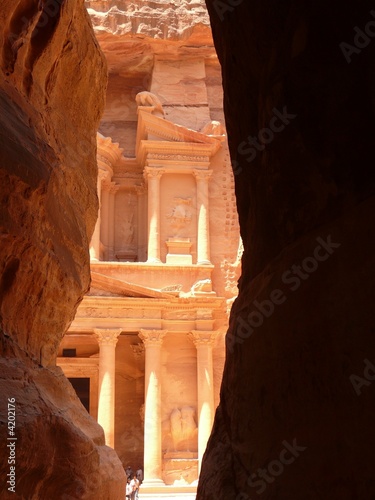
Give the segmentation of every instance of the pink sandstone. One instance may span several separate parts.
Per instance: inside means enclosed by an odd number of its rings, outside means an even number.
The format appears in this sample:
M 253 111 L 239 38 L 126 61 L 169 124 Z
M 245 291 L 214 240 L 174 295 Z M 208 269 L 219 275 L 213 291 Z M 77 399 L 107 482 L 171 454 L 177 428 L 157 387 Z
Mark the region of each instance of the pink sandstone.
M 0 225 L 0 265 L 1 271 L 0 294 L 0 389 L 1 451 L 0 458 L 0 497 L 47 499 L 94 498 L 99 499 L 120 498 L 124 485 L 123 469 L 115 453 L 105 445 L 102 430 L 85 411 L 59 368 L 54 367 L 58 347 L 63 335 L 73 318 L 78 305 L 89 286 L 89 268 L 88 245 L 95 224 L 97 208 L 96 185 L 96 129 L 103 109 L 106 80 L 106 65 L 92 31 L 87 13 L 79 1 L 60 2 L 10 1 L 0 0 L 0 194 L 2 210 Z M 7 492 L 5 478 L 10 466 L 4 451 L 7 438 L 7 398 L 14 398 L 16 402 L 16 493 Z

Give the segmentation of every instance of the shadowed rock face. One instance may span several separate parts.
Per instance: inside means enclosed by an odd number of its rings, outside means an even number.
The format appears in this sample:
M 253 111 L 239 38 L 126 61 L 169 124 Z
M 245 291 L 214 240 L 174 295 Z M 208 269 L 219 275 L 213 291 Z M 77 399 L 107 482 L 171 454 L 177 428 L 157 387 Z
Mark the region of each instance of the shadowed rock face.
M 227 341 L 227 358 L 221 393 L 221 402 L 203 463 L 197 499 L 246 500 L 260 496 L 264 499 L 368 499 L 375 495 L 373 476 L 374 460 L 375 322 L 373 300 L 375 289 L 374 188 L 375 86 L 375 16 L 371 2 L 351 2 L 263 1 L 223 2 L 207 0 L 216 48 L 222 65 L 226 122 L 235 177 L 238 209 L 245 250 L 239 296 L 233 307 Z
M 96 131 L 103 107 L 106 81 L 106 65 L 94 37 L 83 2 L 73 1 L 0 0 L 0 271 L 0 419 L 3 450 L 0 456 L 1 498 L 53 499 L 94 498 L 123 498 L 124 471 L 114 451 L 105 447 L 102 429 L 86 413 L 69 384 L 55 364 L 57 349 L 64 333 L 74 316 L 76 308 L 89 286 L 89 268 L 88 245 L 95 223 L 97 211 L 96 180 Z M 8 397 L 15 406 L 16 422 L 16 493 L 7 492 L 6 478 L 10 468 L 7 438 L 11 436 L 7 427 Z

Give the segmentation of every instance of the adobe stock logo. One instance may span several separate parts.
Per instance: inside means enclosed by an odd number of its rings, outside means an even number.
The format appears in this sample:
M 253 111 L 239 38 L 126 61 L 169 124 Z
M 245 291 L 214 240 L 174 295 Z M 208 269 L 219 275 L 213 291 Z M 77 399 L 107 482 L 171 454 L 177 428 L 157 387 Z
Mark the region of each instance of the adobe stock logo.
M 277 306 L 282 305 L 287 299 L 287 294 L 280 288 L 276 288 L 270 292 L 268 298 L 260 301 L 254 299 L 251 310 L 246 319 L 241 316 L 237 317 L 234 333 L 228 332 L 226 336 L 226 346 L 228 352 L 233 353 L 235 343 L 241 344 L 253 334 L 255 330 L 263 325 L 264 321 L 273 314 Z M 333 242 L 330 234 L 325 240 L 320 237 L 316 238 L 317 245 L 314 249 L 311 256 L 305 257 L 300 264 L 294 264 L 282 274 L 281 279 L 282 283 L 287 286 L 290 292 L 294 292 L 299 289 L 302 283 L 307 280 L 318 268 L 320 264 L 328 259 L 341 244 Z
M 370 386 L 371 382 L 375 381 L 375 365 L 365 358 L 364 362 L 365 366 L 363 374 L 363 377 L 353 374 L 349 377 L 353 387 L 357 395 L 361 395 L 362 391 L 361 388 L 364 386 Z
M 51 19 L 60 14 L 61 9 L 63 4 L 66 0 L 49 0 L 44 3 L 43 9 L 41 12 L 37 22 L 35 26 L 32 31 L 31 38 L 35 38 L 38 34 L 40 29 L 44 28 L 49 23 Z M 34 19 L 29 18 L 24 15 L 21 19 L 22 23 L 23 23 L 21 29 L 17 29 L 17 33 L 11 33 L 8 35 L 8 39 L 11 44 L 17 41 L 22 33 L 27 30 L 27 29 Z
M 305 451 L 308 447 L 298 445 L 296 439 L 293 439 L 292 445 L 285 440 L 281 443 L 284 447 L 280 453 L 278 459 L 273 460 L 268 463 L 267 467 L 263 468 L 258 468 L 256 472 L 250 475 L 247 481 L 248 486 L 256 488 L 256 494 L 261 495 L 266 489 L 268 484 L 272 484 L 275 480 L 275 478 L 281 475 L 284 471 L 285 466 L 292 464 L 300 456 L 301 452 Z M 236 500 L 251 500 L 251 497 L 243 492 L 236 496 Z
M 297 114 L 288 114 L 286 106 L 285 105 L 281 114 L 275 107 L 272 111 L 274 116 L 270 120 L 268 129 L 267 127 L 260 130 L 257 138 L 249 136 L 246 141 L 241 142 L 238 147 L 238 152 L 242 155 L 247 155 L 246 162 L 252 162 L 255 158 L 258 151 L 263 151 L 267 145 L 273 141 L 275 134 L 283 131 L 292 119 L 296 118 Z
M 363 49 L 367 47 L 370 43 L 372 38 L 375 37 L 375 20 L 371 20 L 365 25 L 364 29 L 361 29 L 357 26 L 354 27 L 355 36 L 353 41 L 354 45 L 350 44 L 346 42 L 341 42 L 339 45 L 342 52 L 347 62 L 351 63 L 351 58 L 353 54 L 360 54 Z M 369 12 L 374 19 L 375 17 L 375 9 Z
M 221 21 L 223 21 L 226 12 L 232 12 L 236 6 L 237 6 L 241 4 L 243 0 L 228 0 L 224 1 L 220 0 L 214 0 L 213 5 L 216 12 Z
M 257 137 L 253 136 L 248 136 L 246 140 L 242 141 L 238 146 L 237 151 L 239 155 L 246 156 L 245 160 L 249 163 L 255 159 L 258 153 L 265 150 L 266 146 L 274 140 L 276 134 L 282 132 L 291 121 L 298 116 L 295 114 L 288 113 L 286 105 L 284 106 L 281 113 L 276 107 L 272 111 L 273 115 L 269 122 L 269 126 L 259 130 Z M 241 173 L 242 169 L 237 160 L 233 160 L 232 164 L 234 175 Z

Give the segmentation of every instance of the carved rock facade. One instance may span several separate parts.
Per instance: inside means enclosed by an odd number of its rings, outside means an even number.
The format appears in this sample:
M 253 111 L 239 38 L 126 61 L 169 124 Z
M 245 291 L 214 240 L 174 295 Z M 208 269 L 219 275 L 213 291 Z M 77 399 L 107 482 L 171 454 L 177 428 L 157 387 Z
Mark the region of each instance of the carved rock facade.
M 108 9 L 104 2 L 87 2 L 99 42 L 108 61 L 109 77 L 106 106 L 98 133 L 98 192 L 100 205 L 99 216 L 90 246 L 92 287 L 83 300 L 60 348 L 58 363 L 80 392 L 79 384 L 86 384 L 86 405 L 91 414 L 104 428 L 107 442 L 117 451 L 124 467 L 144 468 L 143 497 L 150 498 L 166 494 L 184 494 L 186 498 L 194 498 L 200 465 L 213 422 L 214 408 L 219 404 L 219 390 L 224 361 L 224 333 L 228 323 L 227 310 L 237 292 L 236 285 L 240 268 L 238 256 L 239 236 L 232 175 L 223 117 L 220 69 L 215 53 L 203 4 L 181 4 L 193 17 L 179 17 L 181 31 L 173 31 L 174 17 L 169 17 L 170 30 L 160 39 L 152 31 L 155 22 L 162 30 L 163 16 L 148 18 L 145 10 L 139 11 Z M 135 37 L 131 28 L 124 32 L 121 23 L 127 16 L 133 20 L 143 15 L 143 38 Z M 100 339 L 110 331 L 116 337 L 110 345 L 105 345 Z
M 87 249 L 95 223 L 97 210 L 95 146 L 97 126 L 103 107 L 106 78 L 106 65 L 93 34 L 87 13 L 80 1 L 60 2 L 8 1 L 2 0 L 0 4 L 0 196 L 1 202 L 0 233 L 0 392 L 1 396 L 0 411 L 2 451 L 0 455 L 0 497 L 40 499 L 63 498 L 120 498 L 124 485 L 123 469 L 115 453 L 105 446 L 102 429 L 88 416 L 55 361 L 62 336 L 74 317 L 77 306 L 89 286 L 89 262 Z M 6 445 L 8 436 L 15 438 L 15 494 L 6 482 L 10 468 Z M 8 398 L 14 403 L 16 428 L 13 435 L 9 434 L 7 406 Z

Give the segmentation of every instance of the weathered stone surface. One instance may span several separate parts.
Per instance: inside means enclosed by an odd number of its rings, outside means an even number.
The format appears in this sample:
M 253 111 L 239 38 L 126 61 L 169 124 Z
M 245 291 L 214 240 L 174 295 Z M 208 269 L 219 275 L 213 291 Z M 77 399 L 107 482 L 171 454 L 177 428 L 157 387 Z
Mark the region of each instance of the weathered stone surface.
M 197 496 L 198 500 L 248 500 L 261 494 L 263 499 L 368 499 L 375 495 L 373 449 L 375 438 L 373 418 L 375 347 L 373 298 L 374 294 L 375 242 L 371 226 L 374 215 L 374 70 L 373 12 L 371 2 L 291 2 L 287 6 L 273 0 L 240 2 L 236 5 L 208 0 L 215 43 L 223 67 L 224 101 L 229 142 L 234 171 L 241 232 L 244 243 L 243 269 L 239 296 L 233 308 L 227 342 L 227 357 L 221 393 L 221 403 L 204 461 Z M 351 44 L 354 50 L 343 52 L 342 41 Z M 300 447 L 293 456 L 287 449 L 295 443 Z
M 106 107 L 100 127 L 100 133 L 120 143 L 124 149 L 124 157 L 134 157 L 134 149 L 137 119 L 135 97 L 141 91 L 150 90 L 158 95 L 165 106 L 166 117 L 184 126 L 199 129 L 210 119 L 206 100 L 213 101 L 212 91 L 208 97 L 206 94 L 215 83 L 208 77 L 206 93 L 204 78 L 204 65 L 197 67 L 197 60 L 204 61 L 206 65 L 212 62 L 214 68 L 213 72 L 218 69 L 217 58 L 213 44 L 207 10 L 203 1 L 189 2 L 182 0 L 176 2 L 136 2 L 89 1 L 85 2 L 93 24 L 96 36 L 105 55 L 108 65 L 109 78 Z M 215 93 L 222 109 L 222 92 L 221 88 Z M 222 119 L 215 109 L 213 119 Z
M 131 33 L 138 36 L 142 35 L 155 39 L 163 39 L 176 40 L 189 38 L 196 27 L 203 25 L 209 28 L 209 20 L 206 6 L 202 0 L 193 1 L 185 0 L 170 1 L 160 0 L 151 2 L 147 1 L 137 0 L 130 2 L 126 0 L 114 1 L 110 0 L 100 1 L 85 1 L 95 28 L 117 35 L 122 35 Z M 200 45 L 201 40 L 197 37 Z
M 89 285 L 88 245 L 95 223 L 97 210 L 96 181 L 97 170 L 95 158 L 96 130 L 103 106 L 106 77 L 106 66 L 94 37 L 87 13 L 81 1 L 12 1 L 0 0 L 0 197 L 1 203 L 0 226 L 0 304 L 1 394 L 0 413 L 2 450 L 0 464 L 1 478 L 0 497 L 46 499 L 57 498 L 123 498 L 123 471 L 115 453 L 105 446 L 102 431 L 86 413 L 60 370 L 54 367 L 58 347 L 63 335 L 73 318 L 78 304 Z M 6 475 L 9 471 L 7 448 L 7 398 L 16 399 L 16 493 L 7 492 Z
M 130 158 L 135 156 L 137 121 L 136 95 L 143 91 L 150 91 L 156 94 L 162 103 L 166 119 L 201 132 L 210 120 L 224 122 L 221 71 L 214 48 L 206 7 L 203 1 L 189 2 L 179 0 L 178 2 L 132 2 L 86 2 L 97 38 L 108 62 L 109 77 L 106 104 L 99 131 L 105 136 L 120 144 L 125 157 Z M 224 296 L 229 299 L 236 295 L 239 266 L 235 259 L 238 249 L 238 216 L 236 211 L 232 175 L 227 145 L 225 141 L 215 160 L 216 165 L 209 183 L 210 195 L 210 221 L 211 257 L 214 265 L 214 287 L 219 296 Z M 161 38 L 156 37 L 152 27 L 166 22 L 164 10 L 168 10 L 168 23 L 171 29 L 164 30 Z M 126 222 L 121 209 L 116 217 L 116 234 Z M 119 205 L 133 202 L 124 191 L 116 195 Z M 137 32 L 137 25 L 144 28 L 142 35 Z M 123 19 L 138 19 L 133 24 Z M 115 236 L 120 240 L 125 236 Z

